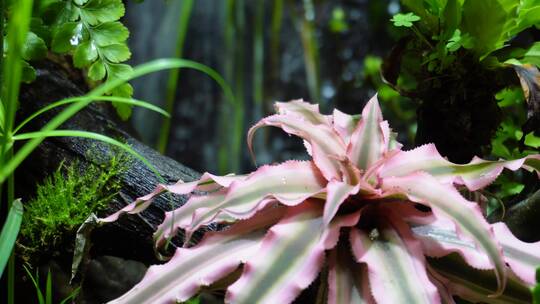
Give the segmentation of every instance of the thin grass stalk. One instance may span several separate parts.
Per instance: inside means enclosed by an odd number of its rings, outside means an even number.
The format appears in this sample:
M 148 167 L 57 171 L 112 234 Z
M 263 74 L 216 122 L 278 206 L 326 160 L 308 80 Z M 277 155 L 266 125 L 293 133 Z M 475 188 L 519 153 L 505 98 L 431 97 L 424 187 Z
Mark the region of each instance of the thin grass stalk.
M 223 174 L 233 171 L 239 171 L 241 157 L 242 159 L 241 149 L 243 136 L 245 95 L 244 90 L 244 39 L 245 23 L 244 0 L 229 0 L 226 2 L 225 17 L 225 42 L 227 57 L 225 68 L 225 73 L 228 81 L 231 81 L 234 85 L 236 101 L 232 108 L 225 105 L 221 112 L 220 123 L 220 144 L 218 158 L 218 171 Z
M 13 2 L 9 25 L 8 26 L 7 39 L 9 47 L 5 61 L 2 64 L 2 75 L 10 77 L 3 77 L 1 89 L 1 100 L 5 107 L 5 119 L 3 129 L 4 133 L 1 139 L 0 146 L 0 167 L 3 167 L 5 163 L 10 161 L 14 153 L 14 149 L 11 143 L 11 136 L 14 123 L 16 110 L 18 106 L 18 99 L 22 72 L 21 69 L 21 60 L 22 48 L 25 42 L 27 33 L 29 29 L 33 0 L 21 0 Z M 11 304 L 15 303 L 15 294 L 14 290 L 15 274 L 15 267 L 13 251 L 8 263 L 7 282 L 7 303 Z M 7 210 L 9 210 L 15 197 L 15 182 L 14 175 L 10 174 L 7 178 Z M 2 17 L 5 11 L 1 11 Z M 2 183 L 0 180 L 0 187 Z
M 238 100 L 234 115 L 235 122 L 232 136 L 232 162 L 230 171 L 237 172 L 240 168 L 240 162 L 242 157 L 241 148 L 243 140 L 243 131 L 245 107 L 245 59 L 245 51 L 246 31 L 245 0 L 237 0 L 237 4 L 235 8 L 236 22 L 236 27 L 239 34 L 237 37 L 236 46 L 235 90 Z
M 181 14 L 179 19 L 178 28 L 177 44 L 174 56 L 177 58 L 182 58 L 187 30 L 189 26 L 189 21 L 191 16 L 193 5 L 193 0 L 183 0 L 181 8 Z M 169 72 L 169 76 L 167 84 L 165 111 L 166 111 L 172 115 L 174 110 L 174 106 L 180 70 L 174 69 Z M 164 117 L 162 121 L 157 147 L 158 151 L 164 154 L 168 145 L 168 141 L 170 133 L 171 123 L 171 117 Z
M 270 66 L 269 64 L 271 79 L 272 82 L 277 82 L 279 79 L 279 68 L 280 64 L 279 60 L 280 44 L 280 38 L 282 26 L 283 16 L 283 8 L 284 0 L 275 0 L 273 3 L 273 7 L 271 24 L 270 41 Z M 274 87 L 274 84 L 271 85 Z
M 254 21 L 253 44 L 253 98 L 254 102 L 253 107 L 253 118 L 257 120 L 265 116 L 266 106 L 265 107 L 264 84 L 264 69 L 265 71 L 264 62 L 264 30 L 265 8 L 265 0 L 257 0 L 255 8 Z M 264 136 L 259 136 L 254 140 L 255 150 L 260 151 L 267 137 L 267 130 L 264 130 Z
M 224 77 L 230 84 L 234 78 L 235 57 L 234 54 L 234 45 L 236 33 L 234 22 L 235 16 L 234 14 L 235 0 L 225 0 L 224 16 L 224 39 L 226 59 L 224 62 Z M 228 145 L 231 131 L 230 122 L 232 109 L 223 103 L 220 106 L 219 127 L 218 131 L 219 135 L 218 142 L 218 171 L 223 175 L 229 171 L 229 163 L 230 149 Z
M 320 92 L 321 94 L 320 85 L 319 54 L 318 45 L 315 33 L 315 10 L 313 0 L 303 0 L 303 5 L 302 14 L 300 14 L 294 10 L 295 1 L 288 1 L 291 8 L 291 12 L 297 29 L 299 31 L 304 52 L 304 58 L 307 84 L 310 96 L 313 102 L 321 103 Z
M 320 93 L 320 81 L 319 60 L 318 43 L 315 34 L 315 14 L 314 5 L 312 0 L 304 0 L 304 16 L 301 25 L 301 30 L 302 42 L 304 50 L 304 59 L 306 67 L 306 74 L 311 97 L 316 102 L 321 102 Z

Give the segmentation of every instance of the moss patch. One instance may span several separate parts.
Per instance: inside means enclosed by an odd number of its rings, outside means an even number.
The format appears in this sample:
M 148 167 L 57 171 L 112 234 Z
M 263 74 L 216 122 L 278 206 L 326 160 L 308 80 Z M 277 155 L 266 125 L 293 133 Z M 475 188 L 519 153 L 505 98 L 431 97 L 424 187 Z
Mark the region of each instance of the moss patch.
M 120 174 L 126 170 L 128 161 L 127 156 L 123 155 L 119 157 L 112 157 L 105 163 L 101 165 L 88 165 L 82 170 L 77 162 L 69 165 L 61 164 L 58 169 L 37 186 L 35 198 L 24 204 L 25 210 L 18 243 L 23 259 L 32 260 L 42 253 L 49 253 L 54 249 L 61 245 L 67 234 L 72 234 L 92 212 L 98 212 L 104 209 L 108 203 L 119 191 L 121 187 L 117 178 Z

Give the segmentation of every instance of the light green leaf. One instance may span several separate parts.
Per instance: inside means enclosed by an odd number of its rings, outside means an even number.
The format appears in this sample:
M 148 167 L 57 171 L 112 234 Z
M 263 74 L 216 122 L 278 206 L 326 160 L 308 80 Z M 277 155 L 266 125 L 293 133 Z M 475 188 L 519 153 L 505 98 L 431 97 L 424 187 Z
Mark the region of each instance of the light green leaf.
M 121 0 L 90 0 L 83 8 L 81 11 L 81 18 L 86 22 L 91 25 L 95 25 L 100 23 L 116 21 L 124 15 L 125 11 L 124 5 Z
M 94 27 L 92 31 L 93 35 L 94 42 L 99 46 L 104 46 L 123 42 L 129 37 L 129 32 L 127 28 L 119 22 L 107 22 Z
M 117 87 L 111 91 L 112 95 L 121 97 L 130 98 L 133 94 L 133 88 L 128 82 Z M 122 103 L 113 103 L 117 111 L 117 112 L 121 119 L 126 120 L 131 116 L 132 110 L 132 106 L 128 104 Z
M 513 17 L 505 8 L 500 1 L 490 0 L 475 0 L 473 1 L 465 1 L 463 8 L 463 17 L 461 29 L 463 33 L 468 33 L 474 41 L 473 51 L 481 60 L 493 51 L 501 48 L 507 39 L 505 25 L 509 19 Z
M 132 72 L 132 67 L 126 64 L 107 64 L 107 71 L 110 77 L 124 79 L 128 78 L 131 74 Z
M 413 26 L 413 22 L 419 21 L 421 18 L 410 11 L 409 13 L 405 14 L 397 13 L 399 14 L 394 15 L 392 19 L 391 20 L 394 24 L 394 26 L 399 27 L 411 27 Z
M 34 60 L 41 59 L 45 57 L 47 53 L 47 47 L 44 41 L 33 32 L 28 32 L 27 34 L 26 41 L 23 45 L 21 57 L 25 60 Z
M 73 62 L 76 68 L 83 68 L 88 66 L 98 58 L 98 51 L 96 45 L 91 41 L 86 41 L 78 46 L 75 51 L 73 55 Z
M 524 98 L 523 91 L 521 88 L 517 87 L 508 87 L 496 93 L 495 97 L 497 101 L 498 106 L 502 108 L 521 104 L 524 102 Z
M 17 238 L 20 227 L 22 221 L 23 209 L 22 203 L 18 200 L 15 200 L 12 204 L 10 209 L 6 220 L 0 234 L 0 276 L 2 276 L 5 267 L 11 255 L 13 247 Z
M 97 60 L 97 61 L 93 63 L 90 67 L 88 71 L 88 77 L 92 80 L 96 81 L 100 80 L 104 78 L 106 74 L 106 70 L 105 66 L 101 60 Z
M 112 44 L 100 48 L 100 51 L 106 59 L 110 61 L 110 62 L 117 63 L 127 60 L 131 57 L 131 53 L 128 48 L 127 45 L 123 44 Z

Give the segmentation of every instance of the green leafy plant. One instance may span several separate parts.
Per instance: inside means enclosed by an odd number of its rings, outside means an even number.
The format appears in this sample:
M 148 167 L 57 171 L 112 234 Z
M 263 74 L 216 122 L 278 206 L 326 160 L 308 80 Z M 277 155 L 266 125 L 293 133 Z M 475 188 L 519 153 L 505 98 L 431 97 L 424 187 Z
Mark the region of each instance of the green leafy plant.
M 77 163 L 69 165 L 62 164 L 58 169 L 44 180 L 42 184 L 38 185 L 35 198 L 25 204 L 26 211 L 23 218 L 23 223 L 19 238 L 19 244 L 23 250 L 22 256 L 27 259 L 39 252 L 50 252 L 60 245 L 64 235 L 77 229 L 91 213 L 101 211 L 120 189 L 120 185 L 116 179 L 128 167 L 130 162 L 125 155 L 119 154 L 119 156 L 112 156 L 108 162 L 100 166 L 90 165 L 82 171 Z
M 529 28 L 540 24 L 539 1 L 499 0 L 480 0 L 476 1 L 448 0 L 440 1 L 402 0 L 405 10 L 410 12 L 396 14 L 391 20 L 403 36 L 383 64 L 382 74 L 385 81 L 403 96 L 407 96 L 418 102 L 418 130 L 416 138 L 417 145 L 434 141 L 442 153 L 454 161 L 462 163 L 469 161 L 474 155 L 488 155 L 492 145 L 496 156 L 500 156 L 506 146 L 512 150 L 535 150 L 530 144 L 537 141 L 530 133 L 535 130 L 532 117 L 538 115 L 535 95 L 538 90 L 533 70 L 528 65 L 538 65 L 538 41 L 523 49 L 512 45 L 512 39 Z M 530 97 L 524 96 L 530 109 L 527 117 L 516 116 L 519 111 L 501 112 L 502 105 L 498 104 L 495 95 L 516 84 L 506 71 L 513 67 L 516 71 Z M 515 146 L 505 142 L 508 138 L 514 138 L 514 130 L 522 128 L 522 133 Z M 504 131 L 496 133 L 502 122 Z M 453 136 L 451 130 L 457 130 Z M 526 135 L 529 139 L 524 143 Z
M 44 57 L 47 51 L 47 46 L 54 52 L 58 54 L 71 54 L 74 66 L 78 68 L 87 68 L 87 77 L 93 81 L 123 79 L 131 72 L 131 66 L 122 63 L 130 58 L 131 54 L 126 43 L 129 33 L 128 29 L 118 21 L 124 15 L 125 9 L 121 0 L 55 0 L 51 1 L 36 1 L 35 13 L 32 20 L 32 25 L 25 46 L 28 51 L 23 54 L 23 59 L 38 59 Z M 116 96 L 128 98 L 132 96 L 133 90 L 130 84 L 124 83 L 112 89 L 108 93 Z M 131 104 L 113 102 L 123 120 L 131 115 Z M 31 71 L 31 66 L 26 66 L 27 70 Z M 32 55 L 25 57 L 25 53 Z M 33 73 L 26 73 L 31 76 Z
M 158 186 L 154 191 L 100 221 L 104 223 L 115 221 L 121 214 L 142 212 L 160 193 L 190 194 L 190 199 L 179 209 L 168 212 L 154 236 L 158 249 L 181 229 L 185 234 L 185 248 L 179 248 L 167 264 L 151 266 L 142 281 L 126 294 L 109 303 L 145 303 L 185 301 L 204 288 L 223 278 L 230 281 L 225 300 L 229 303 L 290 303 L 314 281 L 324 268 L 319 294 L 330 303 L 366 302 L 371 303 L 451 303 L 454 295 L 467 300 L 491 303 L 528 303 L 536 266 L 540 263 L 540 242 L 526 244 L 514 237 L 504 223 L 488 224 L 478 204 L 463 197 L 458 190 L 477 191 L 492 183 L 505 168 L 513 171 L 524 168 L 540 174 L 540 155 L 532 155 L 516 160 L 491 161 L 475 158 L 470 164 L 456 165 L 441 156 L 432 143 L 404 152 L 383 117 L 375 96 L 364 107 L 361 117 L 349 115 L 336 110 L 330 115 L 320 114 L 318 106 L 299 100 L 276 104 L 277 114 L 262 119 L 247 132 L 250 148 L 255 132 L 261 127 L 274 126 L 303 139 L 308 153 L 313 157 L 311 161 L 288 161 L 282 164 L 262 166 L 249 175 L 216 176 L 206 173 L 197 181 Z M 222 231 L 207 233 L 201 242 L 189 248 L 191 235 L 195 230 L 213 223 L 233 224 Z
M 38 271 L 34 276 L 26 266 L 23 266 L 27 274 L 31 280 L 36 290 L 38 303 L 41 304 L 53 304 L 52 295 L 52 281 L 50 269 L 48 270 L 47 274 L 45 292 L 45 297 L 40 286 L 39 281 L 39 275 Z M 69 295 L 58 303 L 60 304 L 64 304 L 73 299 L 77 296 L 80 290 L 80 287 L 78 287 Z

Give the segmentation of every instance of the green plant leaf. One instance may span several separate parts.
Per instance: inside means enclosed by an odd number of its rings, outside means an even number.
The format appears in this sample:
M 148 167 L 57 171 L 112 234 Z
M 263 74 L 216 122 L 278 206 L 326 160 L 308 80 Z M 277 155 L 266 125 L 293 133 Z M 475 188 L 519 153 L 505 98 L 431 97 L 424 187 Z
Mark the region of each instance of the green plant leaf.
M 22 82 L 29 83 L 35 80 L 36 78 L 36 72 L 34 68 L 26 61 L 22 60 L 21 63 L 21 80 Z
M 100 48 L 100 50 L 104 57 L 109 61 L 115 63 L 117 63 L 128 60 L 131 56 L 131 51 L 130 53 L 129 49 L 126 44 L 112 44 Z
M 50 268 L 47 273 L 46 284 L 46 292 L 45 290 L 46 295 L 45 298 L 46 304 L 53 304 L 52 301 L 52 281 Z
M 409 13 L 405 14 L 397 13 L 399 14 L 394 15 L 392 19 L 391 20 L 394 24 L 394 26 L 399 27 L 411 27 L 413 26 L 413 22 L 419 21 L 421 18 L 410 11 Z
M 24 268 L 27 274 L 31 280 L 36 290 L 38 301 L 39 304 L 46 304 L 43 294 L 39 285 L 39 275 L 36 271 L 36 275 L 35 276 L 33 275 L 32 274 L 26 265 L 23 265 Z
M 33 32 L 28 32 L 27 34 L 26 41 L 23 46 L 21 55 L 24 60 L 34 60 L 41 59 L 45 57 L 47 53 L 47 47 L 44 41 Z
M 463 16 L 461 29 L 463 33 L 468 33 L 474 41 L 472 51 L 481 59 L 485 58 L 488 54 L 502 47 L 507 39 L 507 34 L 506 25 L 509 20 L 514 17 L 508 10 L 510 10 L 511 2 L 516 2 L 517 0 L 476 0 L 472 1 L 465 1 L 463 8 Z
M 105 66 L 102 61 L 98 60 L 97 59 L 90 67 L 88 71 L 88 75 L 89 79 L 96 81 L 102 80 L 106 75 L 106 70 Z
M 6 220 L 2 228 L 0 235 L 0 276 L 2 276 L 5 267 L 11 255 L 14 244 L 15 244 L 22 220 L 23 210 L 22 202 L 18 199 L 13 202 L 10 209 Z
M 124 42 L 129 36 L 129 32 L 127 28 L 119 22 L 108 22 L 99 25 L 93 28 L 92 33 L 93 31 L 93 38 L 98 46 L 105 46 L 118 43 Z
M 90 0 L 81 10 L 81 18 L 91 25 L 95 25 L 101 23 L 115 21 L 122 17 L 125 13 L 125 9 L 123 4 L 121 0 Z
M 55 52 L 60 53 L 64 53 L 68 52 L 78 45 L 87 38 L 88 34 L 84 31 L 81 23 L 75 22 L 68 22 L 59 26 L 55 31 L 53 35 L 51 49 Z
M 80 44 L 76 49 L 73 56 L 73 62 L 76 68 L 83 68 L 89 65 L 96 60 L 98 56 L 98 52 L 97 48 L 92 41 L 87 41 Z

